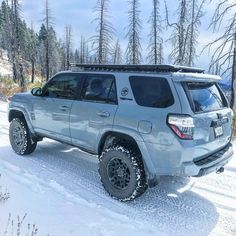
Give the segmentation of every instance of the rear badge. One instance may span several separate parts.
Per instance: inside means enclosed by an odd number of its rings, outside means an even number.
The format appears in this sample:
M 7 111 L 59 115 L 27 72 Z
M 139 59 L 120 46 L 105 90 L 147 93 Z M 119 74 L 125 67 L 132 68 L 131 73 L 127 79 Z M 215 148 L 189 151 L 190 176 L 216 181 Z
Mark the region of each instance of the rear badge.
M 217 127 L 214 128 L 215 134 L 215 136 L 216 138 L 222 136 L 223 134 L 223 127 L 221 126 L 219 126 Z
M 123 88 L 121 92 L 122 97 L 123 96 L 127 96 L 129 92 L 129 89 L 127 88 Z

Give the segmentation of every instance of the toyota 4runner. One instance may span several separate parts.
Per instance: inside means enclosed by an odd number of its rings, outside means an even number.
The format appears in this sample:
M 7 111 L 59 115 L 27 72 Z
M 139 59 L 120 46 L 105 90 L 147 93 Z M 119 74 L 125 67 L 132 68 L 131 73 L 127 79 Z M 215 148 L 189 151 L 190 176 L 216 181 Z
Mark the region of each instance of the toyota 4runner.
M 149 66 L 145 65 L 129 66 L 119 65 L 76 65 L 74 70 L 59 73 L 49 80 L 43 88 L 35 88 L 29 93 L 14 94 L 9 105 L 9 111 L 8 118 L 10 123 L 9 134 L 11 146 L 16 153 L 22 155 L 30 154 L 35 150 L 37 143 L 45 137 L 76 146 L 90 153 L 98 155 L 99 161 L 99 172 L 103 186 L 110 195 L 122 201 L 132 200 L 144 193 L 148 186 L 155 186 L 160 175 L 183 176 L 202 176 L 212 172 L 223 172 L 224 166 L 233 155 L 231 136 L 232 111 L 229 107 L 227 100 L 218 84 L 220 77 L 205 74 L 202 69 L 168 65 Z

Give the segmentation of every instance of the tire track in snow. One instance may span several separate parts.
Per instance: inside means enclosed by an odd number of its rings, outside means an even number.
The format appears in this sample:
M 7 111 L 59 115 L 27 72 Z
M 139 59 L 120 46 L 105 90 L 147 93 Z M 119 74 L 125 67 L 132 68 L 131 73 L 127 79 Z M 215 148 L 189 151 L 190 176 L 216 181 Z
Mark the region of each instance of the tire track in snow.
M 188 220 L 183 220 L 183 218 L 202 218 L 200 224 L 206 217 L 208 212 L 204 208 L 205 201 L 200 199 L 199 196 L 195 196 L 190 192 L 182 194 L 177 193 L 175 188 L 187 183 L 180 178 L 180 182 L 172 183 L 173 182 L 172 178 L 165 178 L 161 181 L 160 186 L 150 190 L 147 194 L 133 202 L 124 204 L 116 201 L 112 199 L 106 194 L 101 185 L 97 171 L 97 167 L 95 163 L 85 159 L 90 157 L 83 154 L 77 151 L 70 153 L 66 152 L 66 159 L 64 156 L 64 152 L 61 152 L 69 147 L 58 143 L 42 144 L 43 147 L 41 147 L 30 158 L 26 158 L 25 161 L 29 161 L 34 164 L 35 168 L 40 166 L 40 172 L 47 173 L 46 181 L 53 181 L 64 188 L 69 193 L 68 196 L 72 195 L 84 198 L 83 191 L 87 197 L 89 191 L 89 203 L 93 202 L 97 206 L 109 207 L 114 213 L 123 214 L 130 218 L 150 222 L 154 225 L 166 231 L 166 227 L 168 223 L 178 225 L 178 227 L 186 229 L 187 232 L 192 230 L 192 226 L 188 224 Z M 46 148 L 47 154 L 43 156 L 41 149 L 45 151 Z M 204 232 L 208 230 L 203 227 L 200 229 Z M 173 229 L 170 227 L 170 233 L 173 233 Z M 84 156 L 77 159 L 77 155 Z M 168 196 L 170 193 L 177 196 Z M 199 203 L 200 205 L 202 200 L 202 207 L 199 208 Z M 209 207 L 209 211 L 211 211 L 212 207 Z M 214 222 L 214 216 L 211 221 Z M 57 174 L 61 171 L 60 175 Z

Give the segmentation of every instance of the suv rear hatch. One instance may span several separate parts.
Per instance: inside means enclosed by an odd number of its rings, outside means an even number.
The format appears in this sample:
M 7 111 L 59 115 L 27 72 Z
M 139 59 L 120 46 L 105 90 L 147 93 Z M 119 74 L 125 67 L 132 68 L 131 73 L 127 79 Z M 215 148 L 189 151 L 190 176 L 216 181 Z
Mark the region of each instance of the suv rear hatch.
M 194 154 L 194 158 L 210 154 L 224 148 L 230 142 L 231 136 L 232 110 L 228 107 L 228 103 L 222 91 L 218 85 L 216 80 L 199 79 L 191 77 L 187 80 L 186 77 L 182 81 L 178 80 L 179 86 L 183 89 L 185 94 L 181 94 L 185 97 L 187 97 L 188 102 L 188 106 L 181 108 L 183 109 L 183 113 L 191 115 L 193 119 L 194 127 L 193 136 Z
M 182 114 L 192 117 L 192 122 L 186 122 L 189 123 L 193 123 L 193 131 L 192 140 L 188 140 L 181 142 L 184 146 L 188 147 L 192 146 L 193 147 L 191 155 L 194 160 L 212 154 L 225 148 L 230 143 L 232 131 L 231 132 L 232 116 L 232 110 L 229 108 L 227 99 L 217 83 L 222 79 L 219 76 L 196 73 L 173 73 L 172 79 L 178 92 L 182 107 Z

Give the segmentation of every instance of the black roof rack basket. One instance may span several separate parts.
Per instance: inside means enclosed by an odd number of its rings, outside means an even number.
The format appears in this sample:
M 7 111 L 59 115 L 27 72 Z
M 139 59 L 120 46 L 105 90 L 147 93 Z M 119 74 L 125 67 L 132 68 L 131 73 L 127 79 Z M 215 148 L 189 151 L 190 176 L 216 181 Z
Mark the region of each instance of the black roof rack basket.
M 109 71 L 130 72 L 174 72 L 195 73 L 204 73 L 204 69 L 192 67 L 173 65 L 123 65 L 115 65 L 105 64 L 107 65 L 99 64 L 81 64 L 71 63 L 70 66 L 72 70 L 81 71 L 105 71 L 109 72 Z

